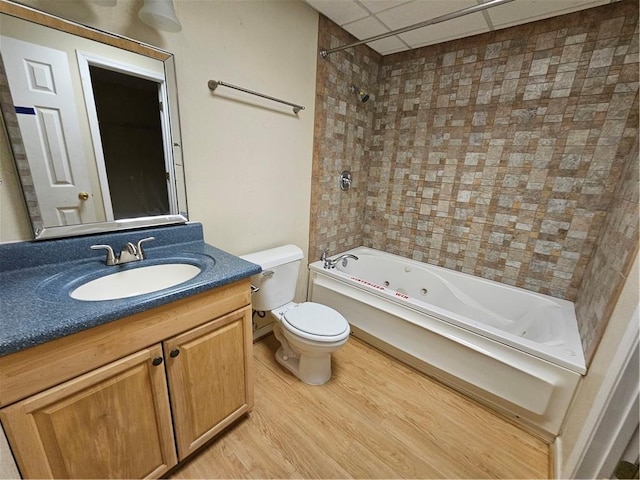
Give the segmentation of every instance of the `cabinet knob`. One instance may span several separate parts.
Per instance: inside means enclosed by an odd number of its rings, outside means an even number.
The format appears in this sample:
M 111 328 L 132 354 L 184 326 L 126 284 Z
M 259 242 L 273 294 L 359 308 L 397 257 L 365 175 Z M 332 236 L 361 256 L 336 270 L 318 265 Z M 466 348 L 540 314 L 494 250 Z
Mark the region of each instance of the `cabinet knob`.
M 160 356 L 158 357 L 153 358 L 152 363 L 152 365 L 157 366 L 163 363 L 163 358 Z
M 180 350 L 177 348 L 170 350 L 170 357 L 174 358 L 178 356 L 180 354 Z

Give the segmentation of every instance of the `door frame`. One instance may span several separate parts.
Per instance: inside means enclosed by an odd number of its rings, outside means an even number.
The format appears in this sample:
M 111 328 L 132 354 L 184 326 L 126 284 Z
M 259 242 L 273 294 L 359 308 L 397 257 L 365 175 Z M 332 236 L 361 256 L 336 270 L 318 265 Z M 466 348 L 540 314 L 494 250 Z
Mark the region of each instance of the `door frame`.
M 639 381 L 638 377 L 639 339 L 640 331 L 639 316 L 640 305 L 636 305 L 616 353 L 613 358 L 588 414 L 577 441 L 566 464 L 567 478 L 610 478 L 619 460 L 630 441 L 638 424 Z
M 171 137 L 166 80 L 164 72 L 160 73 L 91 53 L 78 50 L 76 52 L 81 81 L 89 123 L 93 147 L 95 154 L 98 175 L 107 221 L 114 221 L 114 216 L 103 149 L 89 66 L 96 66 L 113 71 L 153 81 L 158 84 L 158 88 L 165 168 L 169 175 L 167 185 L 170 214 L 175 214 L 173 205 L 177 204 L 177 198 L 173 165 Z

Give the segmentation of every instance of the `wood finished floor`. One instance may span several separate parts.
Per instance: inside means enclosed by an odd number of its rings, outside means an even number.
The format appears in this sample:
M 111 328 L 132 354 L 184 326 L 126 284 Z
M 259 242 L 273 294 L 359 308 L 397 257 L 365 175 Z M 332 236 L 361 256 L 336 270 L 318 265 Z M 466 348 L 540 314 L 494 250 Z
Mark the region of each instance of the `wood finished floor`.
M 188 478 L 549 478 L 549 449 L 547 445 L 464 397 L 352 337 L 343 348 L 333 355 L 333 378 L 323 386 L 307 386 L 277 364 L 273 356 L 278 344 L 271 335 L 254 345 L 255 371 L 255 406 L 253 411 L 171 473 L 169 478 L 181 479 Z

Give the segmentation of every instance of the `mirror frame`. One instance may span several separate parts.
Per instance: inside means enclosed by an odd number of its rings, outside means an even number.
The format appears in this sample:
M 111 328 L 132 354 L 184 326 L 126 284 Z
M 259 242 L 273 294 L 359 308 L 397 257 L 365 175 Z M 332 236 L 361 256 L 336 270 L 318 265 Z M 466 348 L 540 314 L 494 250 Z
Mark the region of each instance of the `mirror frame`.
M 0 110 L 20 182 L 24 199 L 30 219 L 35 240 L 77 236 L 155 226 L 184 223 L 188 222 L 187 202 L 178 107 L 175 65 L 173 54 L 155 47 L 115 34 L 103 31 L 68 20 L 7 0 L 0 0 L 0 13 L 105 44 L 163 61 L 168 92 L 170 128 L 174 171 L 170 173 L 175 185 L 178 214 L 174 214 L 132 218 L 101 222 L 61 226 L 45 226 L 41 217 L 31 173 L 8 84 L 6 78 L 2 57 L 0 55 Z M 176 166 L 180 166 L 180 172 L 176 172 Z

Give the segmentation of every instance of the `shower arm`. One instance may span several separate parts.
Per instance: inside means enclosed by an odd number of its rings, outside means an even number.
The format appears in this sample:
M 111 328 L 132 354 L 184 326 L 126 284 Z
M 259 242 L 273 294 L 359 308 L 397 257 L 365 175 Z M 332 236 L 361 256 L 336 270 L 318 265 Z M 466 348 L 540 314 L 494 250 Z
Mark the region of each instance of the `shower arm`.
M 353 43 L 330 49 L 324 49 L 320 51 L 320 57 L 325 58 L 330 54 L 335 53 L 350 48 L 382 39 L 395 35 L 403 33 L 431 25 L 439 23 L 477 12 L 513 1 L 514 0 L 490 0 L 484 3 L 459 10 L 443 15 L 412 25 L 364 39 Z

